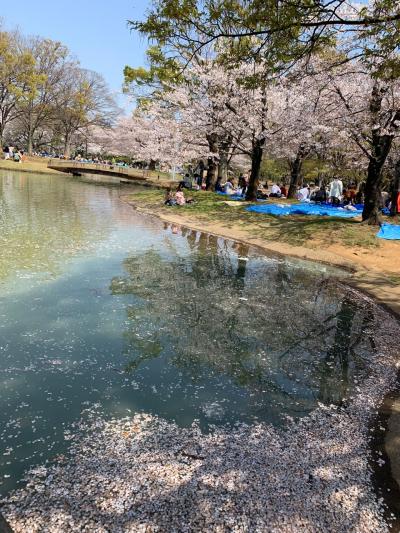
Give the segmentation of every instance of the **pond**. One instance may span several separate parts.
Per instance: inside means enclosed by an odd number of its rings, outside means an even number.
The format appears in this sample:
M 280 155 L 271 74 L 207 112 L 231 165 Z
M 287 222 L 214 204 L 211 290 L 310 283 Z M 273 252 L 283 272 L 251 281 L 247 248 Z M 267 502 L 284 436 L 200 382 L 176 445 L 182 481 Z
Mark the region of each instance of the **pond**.
M 341 403 L 368 374 L 368 359 L 375 349 L 369 333 L 373 310 L 337 279 L 340 272 L 324 266 L 266 255 L 251 247 L 187 229 L 175 227 L 139 214 L 118 198 L 127 189 L 86 183 L 75 178 L 4 172 L 0 175 L 0 369 L 1 373 L 0 420 L 0 494 L 17 487 L 26 469 L 67 451 L 72 425 L 86 408 L 97 408 L 106 416 L 124 416 L 138 412 L 153 413 L 186 427 L 196 420 L 205 432 L 214 425 L 261 421 L 283 428 L 288 417 L 297 418 L 307 414 L 319 403 Z

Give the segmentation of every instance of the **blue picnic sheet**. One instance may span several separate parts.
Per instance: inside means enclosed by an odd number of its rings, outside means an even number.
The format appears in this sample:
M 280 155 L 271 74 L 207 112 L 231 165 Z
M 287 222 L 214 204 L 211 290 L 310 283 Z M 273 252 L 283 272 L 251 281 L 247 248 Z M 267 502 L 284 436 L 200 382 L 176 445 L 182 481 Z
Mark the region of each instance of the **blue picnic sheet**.
M 327 216 L 346 218 L 351 218 L 359 216 L 362 214 L 362 210 L 357 210 L 353 211 L 328 205 L 315 204 L 310 202 L 311 203 L 281 204 L 280 203 L 261 205 L 255 205 L 247 208 L 248 211 L 273 215 L 277 216 L 300 215 Z
M 238 201 L 245 200 L 245 195 L 241 195 L 237 194 L 229 195 L 223 192 L 219 191 L 216 191 L 217 194 L 225 196 L 227 200 L 228 200 Z M 267 200 L 258 198 L 257 201 L 258 202 L 264 202 Z
M 400 240 L 400 226 L 398 225 L 389 224 L 385 223 L 387 224 L 382 224 L 379 231 L 376 235 L 379 238 L 390 240 Z
M 230 195 L 222 191 L 216 191 L 217 194 L 225 196 L 227 199 L 232 200 L 242 200 L 244 199 L 244 195 L 234 194 Z

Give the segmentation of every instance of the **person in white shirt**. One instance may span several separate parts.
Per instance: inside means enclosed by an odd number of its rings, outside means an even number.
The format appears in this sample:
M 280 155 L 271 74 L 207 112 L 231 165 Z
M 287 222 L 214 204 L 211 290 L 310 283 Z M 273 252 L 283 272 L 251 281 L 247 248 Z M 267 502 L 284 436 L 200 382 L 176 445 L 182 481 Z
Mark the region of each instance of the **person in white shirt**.
M 234 192 L 234 187 L 231 179 L 229 179 L 225 184 L 223 187 L 223 192 L 228 195 L 233 195 L 235 191 Z
M 304 186 L 298 191 L 297 196 L 298 200 L 303 201 L 309 199 L 310 193 L 309 188 L 306 186 Z
M 343 185 L 342 181 L 337 178 L 336 178 L 331 182 L 330 187 L 329 196 L 331 201 L 333 205 L 335 205 L 339 204 L 343 193 Z
M 270 196 L 273 197 L 280 197 L 281 195 L 281 191 L 280 187 L 276 184 L 273 184 L 271 188 L 271 192 Z

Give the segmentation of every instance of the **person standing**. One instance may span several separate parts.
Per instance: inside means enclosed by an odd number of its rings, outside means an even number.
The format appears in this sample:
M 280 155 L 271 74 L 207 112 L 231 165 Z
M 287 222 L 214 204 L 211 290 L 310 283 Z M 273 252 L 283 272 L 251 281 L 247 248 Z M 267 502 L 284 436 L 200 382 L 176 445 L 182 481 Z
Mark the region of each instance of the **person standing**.
M 338 205 L 340 202 L 343 192 L 343 184 L 341 180 L 337 178 L 333 178 L 335 179 L 331 182 L 330 187 L 329 196 L 332 203 L 332 205 Z

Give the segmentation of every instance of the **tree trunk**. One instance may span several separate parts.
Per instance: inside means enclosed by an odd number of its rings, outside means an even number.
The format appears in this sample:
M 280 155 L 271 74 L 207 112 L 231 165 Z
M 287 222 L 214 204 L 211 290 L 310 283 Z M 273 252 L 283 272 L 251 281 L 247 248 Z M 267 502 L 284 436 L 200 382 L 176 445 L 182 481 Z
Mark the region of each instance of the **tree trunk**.
M 381 193 L 382 169 L 389 154 L 393 139 L 392 135 L 385 134 L 381 135 L 380 128 L 372 128 L 371 136 L 372 146 L 365 189 L 365 196 L 364 209 L 362 215 L 362 221 L 372 225 L 379 225 L 381 220 Z M 379 115 L 381 111 L 384 91 L 376 82 L 372 90 L 369 106 L 372 124 L 379 124 Z M 392 127 L 395 127 L 396 121 L 400 120 L 397 111 L 393 116 L 391 123 Z
M 398 199 L 400 192 L 400 157 L 396 163 L 394 176 L 391 193 L 391 206 L 390 215 L 393 216 L 399 214 L 398 205 Z
M 215 157 L 209 157 L 208 159 L 208 163 L 206 179 L 206 190 L 211 191 L 215 191 L 216 184 L 217 180 L 217 167 L 218 167 L 214 158 Z
M 265 87 L 263 87 L 262 98 L 262 108 L 260 128 L 261 136 L 253 135 L 256 133 L 253 132 L 251 162 L 251 172 L 248 187 L 246 193 L 246 200 L 251 201 L 257 201 L 257 193 L 260 177 L 260 172 L 264 148 L 265 146 L 265 138 L 264 133 L 266 121 L 266 116 L 268 108 Z
M 204 175 L 205 165 L 203 160 L 200 160 L 197 167 L 197 171 L 201 178 L 201 184 L 203 181 Z
M 301 144 L 298 148 L 296 156 L 294 160 L 290 163 L 291 174 L 290 183 L 287 197 L 292 199 L 296 197 L 297 188 L 300 184 L 301 180 L 301 172 L 304 159 L 306 158 L 310 151 L 305 144 Z
M 70 159 L 71 153 L 71 141 L 69 135 L 67 135 L 65 136 L 64 145 L 64 155 L 65 159 Z
M 259 183 L 260 175 L 260 171 L 263 154 L 264 147 L 265 143 L 265 138 L 264 138 L 254 140 L 253 143 L 251 161 L 251 172 L 248 186 L 246 194 L 246 201 L 257 201 L 257 192 Z
M 32 155 L 33 151 L 33 136 L 30 130 L 28 133 L 28 140 L 27 149 L 28 155 Z
M 0 157 L 4 156 L 3 155 L 3 143 L 4 129 L 1 123 L 0 124 Z
M 33 141 L 34 131 L 32 117 L 31 113 L 29 113 L 29 118 L 27 126 L 27 151 L 28 155 L 32 155 L 33 149 Z
M 219 144 L 219 159 L 218 170 L 217 187 L 222 182 L 226 182 L 228 178 L 228 173 L 229 161 L 228 161 L 230 149 L 232 142 L 232 137 L 228 134 Z
M 227 181 L 228 177 L 228 166 L 227 153 L 223 151 L 221 152 L 220 153 L 220 157 L 218 167 L 218 172 L 217 177 L 216 188 L 222 183 Z
M 381 195 L 382 169 L 390 150 L 393 138 L 387 135 L 381 136 L 375 136 L 373 138 L 373 152 L 369 162 L 367 178 L 365 186 L 365 198 L 364 207 L 362 215 L 362 221 L 372 225 L 379 225 L 381 221 Z
M 208 164 L 206 180 L 206 190 L 211 191 L 215 191 L 215 188 L 217 180 L 217 175 L 218 167 L 215 155 L 213 155 L 208 158 Z M 209 145 L 209 149 L 212 154 L 217 154 L 218 152 L 218 139 L 216 134 L 210 134 L 206 136 Z

